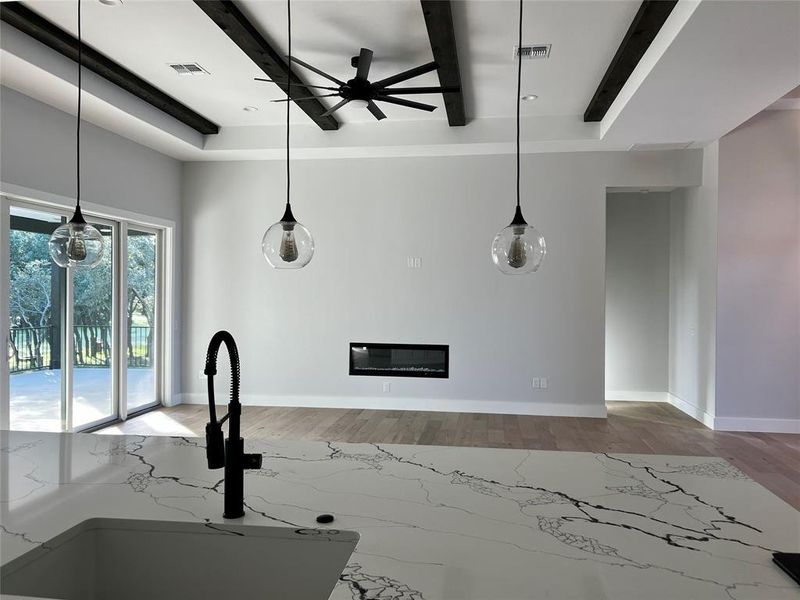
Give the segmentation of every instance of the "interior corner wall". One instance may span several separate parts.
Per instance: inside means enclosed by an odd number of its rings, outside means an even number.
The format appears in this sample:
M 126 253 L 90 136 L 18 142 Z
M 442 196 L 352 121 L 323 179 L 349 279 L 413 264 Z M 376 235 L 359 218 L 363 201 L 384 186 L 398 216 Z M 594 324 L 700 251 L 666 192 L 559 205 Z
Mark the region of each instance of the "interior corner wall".
M 264 231 L 282 215 L 285 198 L 285 165 L 282 161 L 185 163 L 183 180 L 184 272 L 183 401 L 206 403 L 205 378 L 200 378 L 207 344 L 214 331 L 226 328 L 237 338 L 242 364 L 242 402 L 250 404 L 604 416 L 604 359 L 605 208 L 607 187 L 700 185 L 700 151 L 673 152 L 528 154 L 522 157 L 523 208 L 527 219 L 541 229 L 548 243 L 548 256 L 538 273 L 525 277 L 505 276 L 491 263 L 490 246 L 494 235 L 511 220 L 514 201 L 514 158 L 508 155 L 379 159 L 300 160 L 292 162 L 292 202 L 295 216 L 313 233 L 317 247 L 311 264 L 299 271 L 272 270 L 262 257 L 260 244 Z M 391 378 L 389 392 L 383 392 L 384 378 L 348 376 L 348 343 L 352 341 L 450 344 L 450 379 Z M 532 377 L 548 377 L 548 390 L 533 389 Z M 421 258 L 420 268 L 408 268 L 408 257 Z
M 610 193 L 607 198 L 606 249 L 606 290 L 605 383 L 607 399 L 664 400 L 668 387 L 669 318 L 669 257 L 670 193 L 631 193 Z
M 670 202 L 669 364 L 668 389 L 672 402 L 685 412 L 712 427 L 714 423 L 716 391 L 716 304 L 717 242 L 718 164 L 718 141 L 703 148 L 703 166 L 702 185 L 672 191 Z
M 81 130 L 82 174 L 81 178 L 82 198 L 85 202 L 176 222 L 174 257 L 174 270 L 178 276 L 173 293 L 173 398 L 179 394 L 180 338 L 180 240 L 181 163 L 176 160 L 84 121 Z M 51 200 L 59 197 L 64 199 L 64 205 L 71 204 L 75 193 L 75 117 L 31 98 L 4 86 L 0 87 L 0 180 L 4 184 L 25 189 L 34 197 L 39 193 Z
M 763 112 L 719 140 L 719 245 L 716 370 L 717 390 L 716 416 L 719 428 L 800 433 L 800 110 L 771 110 Z

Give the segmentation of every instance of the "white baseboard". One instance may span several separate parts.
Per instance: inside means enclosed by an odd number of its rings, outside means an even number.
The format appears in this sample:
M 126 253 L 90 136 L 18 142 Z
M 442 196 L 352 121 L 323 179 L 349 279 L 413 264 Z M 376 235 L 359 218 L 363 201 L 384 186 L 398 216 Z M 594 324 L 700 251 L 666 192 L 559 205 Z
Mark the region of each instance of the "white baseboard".
M 691 417 L 702 423 L 707 427 L 711 429 L 717 429 L 716 424 L 715 417 L 701 408 L 683 400 L 675 395 L 666 392 L 667 401 L 672 405 Z
M 546 416 L 560 416 L 602 418 L 606 417 L 606 405 L 596 406 L 577 404 L 527 402 L 442 399 L 404 398 L 387 396 L 373 397 L 278 396 L 242 394 L 240 398 L 242 405 L 260 406 L 301 407 L 385 410 L 405 410 L 439 412 L 506 414 Z M 185 393 L 180 396 L 181 403 L 192 404 L 207 404 L 207 396 L 202 393 Z
M 671 394 L 667 394 L 668 402 L 683 412 L 701 422 L 712 430 L 719 431 L 726 431 L 772 433 L 787 433 L 800 434 L 800 419 L 747 418 L 731 417 L 717 417 Z
M 765 433 L 783 433 L 800 434 L 800 419 L 747 418 L 729 417 L 716 417 L 714 420 L 714 429 L 724 431 L 756 432 Z
M 643 391 L 605 391 L 605 401 L 620 401 L 643 402 L 669 402 L 669 394 L 665 392 Z

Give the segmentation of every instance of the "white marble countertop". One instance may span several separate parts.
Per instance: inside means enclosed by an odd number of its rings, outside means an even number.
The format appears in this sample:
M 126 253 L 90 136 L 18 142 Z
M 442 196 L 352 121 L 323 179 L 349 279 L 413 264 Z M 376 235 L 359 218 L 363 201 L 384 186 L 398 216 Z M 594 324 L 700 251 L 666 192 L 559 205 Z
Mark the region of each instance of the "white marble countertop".
M 336 515 L 335 528 L 357 531 L 362 537 L 332 596 L 335 600 L 548 599 L 798 599 L 800 588 L 771 563 L 771 551 L 800 551 L 800 513 L 719 458 L 599 454 L 468 448 L 246 440 L 246 451 L 264 453 L 263 469 L 245 474 L 246 516 L 238 523 L 315 527 L 315 517 L 324 512 Z M 222 523 L 222 471 L 207 470 L 202 440 L 182 438 L 1 432 L 0 439 L 0 551 L 3 564 L 89 517 L 117 517 Z

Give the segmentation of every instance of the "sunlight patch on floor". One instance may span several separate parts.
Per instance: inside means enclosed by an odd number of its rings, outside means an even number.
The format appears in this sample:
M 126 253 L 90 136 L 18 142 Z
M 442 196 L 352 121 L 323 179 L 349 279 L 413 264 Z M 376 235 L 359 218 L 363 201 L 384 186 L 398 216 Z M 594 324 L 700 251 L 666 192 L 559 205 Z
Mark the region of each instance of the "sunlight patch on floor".
M 119 435 L 125 434 L 130 435 L 182 436 L 185 437 L 195 437 L 194 432 L 166 414 L 161 411 L 152 411 L 136 417 L 130 421 L 126 422 L 124 432 L 120 425 L 113 425 L 96 432 L 100 434 Z

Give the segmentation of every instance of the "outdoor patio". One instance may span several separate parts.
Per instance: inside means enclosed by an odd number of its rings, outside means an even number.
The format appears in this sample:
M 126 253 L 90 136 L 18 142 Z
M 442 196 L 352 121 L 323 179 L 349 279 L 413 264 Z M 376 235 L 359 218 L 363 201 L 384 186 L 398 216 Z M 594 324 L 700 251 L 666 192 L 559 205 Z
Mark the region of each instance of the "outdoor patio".
M 10 424 L 13 431 L 62 431 L 61 398 L 61 369 L 53 369 L 12 373 L 10 381 Z M 112 372 L 110 368 L 98 368 L 85 367 L 75 369 L 73 386 L 74 404 L 73 426 L 77 427 L 110 416 L 113 411 L 111 396 L 111 382 Z M 154 372 L 152 368 L 130 368 L 128 372 L 128 405 L 130 409 L 150 403 L 154 398 Z

